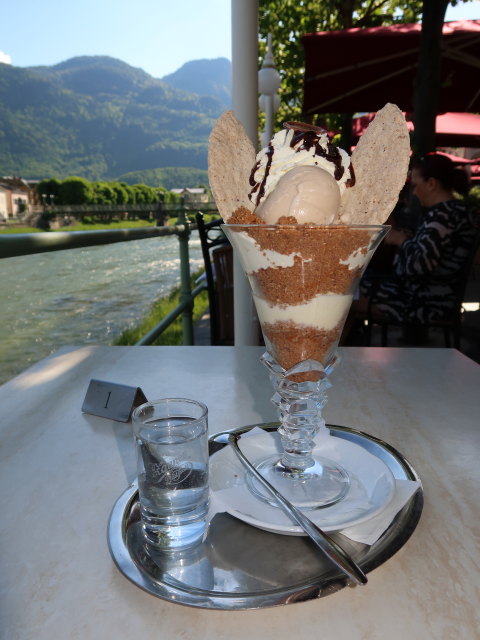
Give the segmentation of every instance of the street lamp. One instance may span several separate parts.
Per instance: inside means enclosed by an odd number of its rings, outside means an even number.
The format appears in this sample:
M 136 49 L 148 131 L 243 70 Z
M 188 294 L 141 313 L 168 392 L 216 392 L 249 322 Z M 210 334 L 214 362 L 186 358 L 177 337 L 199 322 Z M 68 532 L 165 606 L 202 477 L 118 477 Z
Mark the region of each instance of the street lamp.
M 280 105 L 280 99 L 277 93 L 281 83 L 281 78 L 275 66 L 272 48 L 272 38 L 270 33 L 267 38 L 267 52 L 261 68 L 258 74 L 258 83 L 260 96 L 259 101 L 260 109 L 265 112 L 265 127 L 261 137 L 261 141 L 262 147 L 267 146 L 273 135 L 273 123 L 274 115 Z

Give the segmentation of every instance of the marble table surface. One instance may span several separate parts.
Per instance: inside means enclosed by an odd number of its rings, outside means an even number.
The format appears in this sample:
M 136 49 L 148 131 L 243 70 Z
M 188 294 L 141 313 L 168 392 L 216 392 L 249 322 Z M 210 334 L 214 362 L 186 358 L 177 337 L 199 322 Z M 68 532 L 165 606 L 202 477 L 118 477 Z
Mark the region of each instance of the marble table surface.
M 425 506 L 419 525 L 404 547 L 386 563 L 370 573 L 366 587 L 347 588 L 322 599 L 271 609 L 227 612 L 188 608 L 164 601 L 140 590 L 119 572 L 110 557 L 105 533 L 111 506 L 136 475 L 131 425 L 82 413 L 81 408 L 91 378 L 141 387 L 148 399 L 170 396 L 198 398 L 208 405 L 210 433 L 276 418 L 268 375 L 258 360 L 262 349 L 253 347 L 64 347 L 0 387 L 0 474 L 2 490 L 0 501 L 0 637 L 5 639 L 100 638 L 167 638 L 187 640 L 260 638 L 264 639 L 311 638 L 415 640 L 474 640 L 480 630 L 480 552 L 479 548 L 480 440 L 480 367 L 454 349 L 342 348 L 342 362 L 333 375 L 325 417 L 331 423 L 355 427 L 389 442 L 410 461 L 424 482 Z

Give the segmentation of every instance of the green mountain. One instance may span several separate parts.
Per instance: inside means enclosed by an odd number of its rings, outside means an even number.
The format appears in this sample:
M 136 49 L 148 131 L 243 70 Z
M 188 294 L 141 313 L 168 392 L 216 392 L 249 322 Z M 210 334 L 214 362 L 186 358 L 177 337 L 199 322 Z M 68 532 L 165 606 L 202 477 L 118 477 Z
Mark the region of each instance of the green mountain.
M 92 180 L 111 180 L 132 172 L 137 173 L 167 167 L 206 170 L 208 137 L 216 118 L 225 108 L 224 102 L 211 95 L 200 95 L 177 88 L 109 56 L 76 57 L 51 67 L 20 68 L 0 63 L 0 175 L 18 175 L 30 179 L 54 177 L 61 178 L 76 175 Z M 176 175 L 191 175 L 182 171 Z
M 189 92 L 193 92 L 202 95 L 208 95 L 213 96 L 220 100 L 225 108 L 231 108 L 231 64 L 229 60 L 225 58 L 218 58 L 211 60 L 196 60 L 185 63 L 183 66 L 173 73 L 163 77 L 162 80 L 175 87 Z

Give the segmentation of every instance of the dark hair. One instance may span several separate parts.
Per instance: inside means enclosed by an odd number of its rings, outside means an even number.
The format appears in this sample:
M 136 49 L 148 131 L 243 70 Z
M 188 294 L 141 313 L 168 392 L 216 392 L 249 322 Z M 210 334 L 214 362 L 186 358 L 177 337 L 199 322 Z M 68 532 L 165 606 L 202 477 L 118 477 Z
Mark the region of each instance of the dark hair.
M 411 169 L 418 169 L 422 177 L 426 180 L 433 177 L 440 182 L 443 188 L 455 191 L 460 194 L 466 196 L 470 189 L 470 183 L 468 175 L 462 168 L 456 167 L 454 163 L 445 155 L 434 153 L 430 153 L 425 155 L 418 157 L 412 161 Z

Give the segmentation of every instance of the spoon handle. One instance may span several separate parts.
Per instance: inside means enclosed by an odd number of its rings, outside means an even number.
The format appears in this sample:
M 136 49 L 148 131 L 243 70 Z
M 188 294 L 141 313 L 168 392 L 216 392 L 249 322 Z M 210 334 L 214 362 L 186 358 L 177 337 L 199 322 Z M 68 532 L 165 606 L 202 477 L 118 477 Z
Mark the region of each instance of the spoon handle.
M 231 433 L 228 438 L 229 443 L 237 456 L 241 462 L 273 496 L 283 511 L 293 519 L 307 534 L 312 540 L 332 561 L 339 568 L 354 582 L 359 585 L 367 583 L 367 577 L 357 564 L 353 560 L 333 539 L 324 532 L 281 494 L 260 474 L 243 453 L 239 447 L 238 442 L 240 435 Z

